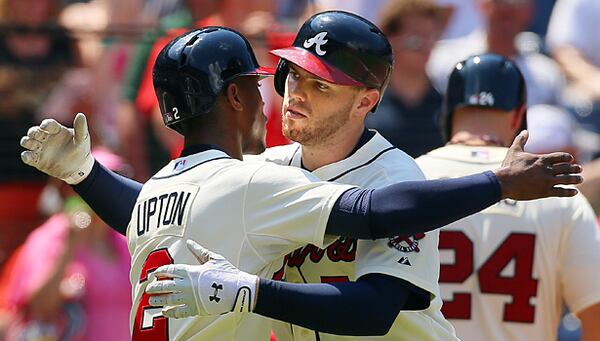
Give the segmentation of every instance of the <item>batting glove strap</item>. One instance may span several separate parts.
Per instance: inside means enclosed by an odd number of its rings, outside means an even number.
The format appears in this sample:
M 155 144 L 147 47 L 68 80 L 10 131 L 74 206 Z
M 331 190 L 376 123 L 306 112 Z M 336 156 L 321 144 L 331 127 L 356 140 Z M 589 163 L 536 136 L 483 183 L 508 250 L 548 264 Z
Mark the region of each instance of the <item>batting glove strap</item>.
M 254 296 L 258 285 L 258 277 L 239 270 L 227 262 L 223 263 L 217 264 L 215 268 L 204 270 L 198 278 L 198 289 L 195 293 L 198 306 L 209 315 L 222 314 L 229 312 L 249 312 L 253 311 L 255 304 Z
M 83 181 L 90 173 L 94 165 L 95 161 L 91 154 L 88 154 L 83 163 L 83 164 L 70 175 L 63 180 L 67 183 L 71 185 L 75 185 Z
M 231 312 L 252 312 L 254 309 L 256 303 L 257 287 L 258 289 L 259 279 L 257 276 L 246 273 L 240 271 L 240 277 L 238 281 L 239 288 L 238 293 L 235 300 L 235 304 Z

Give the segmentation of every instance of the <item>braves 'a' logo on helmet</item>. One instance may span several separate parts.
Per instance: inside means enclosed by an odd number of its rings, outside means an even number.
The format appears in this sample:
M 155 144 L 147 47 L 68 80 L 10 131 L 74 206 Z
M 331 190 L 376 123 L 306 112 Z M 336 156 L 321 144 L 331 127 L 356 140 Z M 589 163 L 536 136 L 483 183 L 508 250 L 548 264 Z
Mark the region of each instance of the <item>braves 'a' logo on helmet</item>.
M 326 44 L 329 41 L 325 39 L 327 32 L 320 32 L 313 37 L 308 39 L 304 41 L 303 46 L 304 48 L 308 49 L 314 45 L 315 45 L 315 51 L 319 56 L 323 56 L 328 52 L 324 50 L 322 50 L 322 46 Z

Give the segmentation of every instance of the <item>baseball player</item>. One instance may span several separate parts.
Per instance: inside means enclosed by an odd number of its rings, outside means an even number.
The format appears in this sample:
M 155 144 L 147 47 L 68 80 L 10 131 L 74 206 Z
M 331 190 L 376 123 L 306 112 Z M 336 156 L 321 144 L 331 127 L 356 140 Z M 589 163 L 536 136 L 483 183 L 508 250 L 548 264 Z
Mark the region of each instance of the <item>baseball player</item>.
M 389 74 L 381 72 L 391 69 L 393 57 L 385 36 L 372 33 L 380 31 L 375 25 L 357 16 L 343 12 L 323 12 L 307 20 L 300 29 L 292 47 L 271 51 L 281 58 L 275 78 L 276 89 L 284 98 L 282 122 L 284 135 L 297 143 L 268 149 L 261 157 L 269 162 L 306 168 L 322 180 L 335 181 L 367 188 L 378 188 L 399 181 L 424 179 L 423 175 L 412 158 L 392 145 L 377 132 L 366 130 L 364 123 L 368 110 L 358 117 L 353 111 L 353 102 L 338 95 L 346 86 L 341 76 L 359 79 L 362 73 L 370 75 L 363 86 L 378 90 L 377 103 L 389 80 Z M 375 240 L 358 240 L 342 237 L 324 249 L 311 244 L 287 254 L 279 271 L 273 276 L 280 280 L 285 272 L 285 281 L 300 283 L 323 283 L 357 281 L 380 276 L 399 278 L 426 293 L 430 297 L 440 296 L 437 281 L 439 266 L 438 231 L 428 233 Z M 394 310 L 393 319 L 379 313 L 379 321 L 386 321 L 383 338 L 397 340 L 428 340 L 455 339 L 452 326 L 444 319 L 439 308 L 427 309 L 428 304 L 401 312 Z M 296 325 L 289 325 L 294 340 L 343 340 L 356 338 L 309 330 Z M 343 75 L 335 75 L 322 69 L 321 65 L 330 65 L 343 71 Z M 382 290 L 377 300 L 385 300 L 394 293 Z M 379 339 L 383 337 L 360 336 L 360 340 Z M 349 31 L 347 27 L 355 27 L 357 31 Z M 373 60 L 382 60 L 376 65 Z
M 393 56 L 387 40 L 372 23 L 349 13 L 333 11 L 318 14 L 306 21 L 299 31 L 292 47 L 271 52 L 282 58 L 275 76 L 276 89 L 284 97 L 283 130 L 285 136 L 300 143 L 268 149 L 259 159 L 307 169 L 322 180 L 329 180 L 371 188 L 377 188 L 400 181 L 424 179 L 423 175 L 412 158 L 394 147 L 378 133 L 365 130 L 364 120 L 370 108 L 356 115 L 354 96 L 354 90 L 343 79 L 361 79 L 361 72 L 371 75 L 363 86 L 377 90 L 376 99 L 370 103 L 377 103 L 388 82 Z M 415 312 L 400 312 L 399 305 L 389 312 L 382 306 L 368 320 L 347 322 L 345 328 L 333 328 L 338 321 L 323 319 L 320 331 L 329 330 L 328 334 L 294 325 L 276 326 L 276 334 L 280 339 L 284 333 L 295 340 L 341 340 L 357 338 L 334 334 L 348 334 L 351 323 L 365 332 L 372 330 L 388 339 L 455 339 L 452 326 L 444 319 L 439 308 L 428 309 L 430 297 L 439 296 L 438 278 L 439 260 L 437 248 L 438 232 L 429 233 L 370 241 L 340 238 L 324 249 L 311 244 L 296 250 L 286 256 L 273 278 L 299 283 L 341 283 L 353 281 L 364 283 L 375 278 L 394 277 L 406 282 L 418 294 L 425 296 L 424 305 L 404 308 Z M 395 291 L 393 283 L 382 288 L 374 298 L 377 302 L 389 300 Z M 173 277 L 174 272 L 195 271 L 191 268 L 179 266 L 166 271 L 159 269 L 161 275 Z M 320 67 L 331 65 L 344 72 L 334 73 Z M 154 286 L 162 287 L 162 283 L 157 282 L 147 287 L 147 292 L 156 293 Z M 171 298 L 172 294 L 156 300 L 160 306 Z M 182 283 L 171 288 L 178 293 L 186 284 Z M 339 56 L 355 56 L 353 61 L 340 59 Z M 361 340 L 382 338 L 378 337 L 361 336 Z M 356 27 L 355 32 L 349 32 L 347 27 Z M 190 305 L 195 303 L 191 296 Z M 317 285 L 311 290 L 319 290 Z
M 579 195 L 573 198 L 551 198 L 525 202 L 503 201 L 479 213 L 444 227 L 440 233 L 441 266 L 440 277 L 444 314 L 454 325 L 461 340 L 556 340 L 563 304 L 581 319 L 584 340 L 600 340 L 598 318 L 600 311 L 600 235 L 593 211 L 585 198 Z M 519 69 L 512 61 L 494 54 L 475 55 L 457 64 L 450 77 L 447 94 L 445 131 L 451 138 L 448 145 L 416 159 L 428 178 L 455 177 L 495 168 L 506 153 L 506 147 L 525 123 L 526 103 L 525 83 Z
M 242 143 L 254 137 L 251 133 L 255 120 L 263 119 L 257 86 L 258 76 L 266 73 L 258 67 L 248 42 L 238 34 L 224 28 L 212 27 L 190 32 L 177 38 L 164 49 L 156 63 L 154 73 L 157 94 L 166 125 L 184 134 L 186 147 L 181 158 L 171 162 L 140 189 L 138 184 L 115 177 L 88 157 L 89 141 L 84 115 L 76 117 L 74 130 L 69 130 L 50 119 L 31 129 L 21 144 L 28 149 L 22 156 L 25 162 L 71 183 L 80 183 L 77 189 L 107 221 L 122 231 L 125 212 L 131 216 L 128 233 L 133 262 L 131 279 L 134 287 L 134 308 L 132 312 L 133 339 L 247 339 L 250 332 L 258 339 L 265 338 L 270 327 L 269 321 L 253 314 L 233 314 L 214 316 L 229 311 L 254 311 L 286 320 L 268 301 L 269 295 L 262 300 L 254 295 L 259 282 L 257 276 L 248 274 L 270 275 L 281 265 L 273 262 L 298 246 L 310 243 L 323 248 L 326 235 L 344 235 L 369 239 L 406 233 L 426 232 L 438 225 L 469 214 L 502 198 L 528 199 L 548 195 L 574 195 L 575 190 L 555 188 L 556 183 L 580 183 L 578 164 L 562 169 L 563 177 L 557 177 L 547 166 L 570 161 L 570 155 L 559 153 L 542 157 L 520 152 L 526 136 L 520 136 L 502 169 L 454 181 L 442 181 L 430 184 L 415 182 L 393 185 L 373 190 L 360 190 L 351 186 L 320 182 L 314 176 L 299 169 L 287 168 L 256 162 L 240 163 Z M 196 261 L 183 245 L 185 239 L 201 240 L 204 244 L 228 258 L 246 274 L 230 267 L 219 279 L 210 277 L 212 271 L 199 273 L 195 282 L 201 293 L 198 314 L 213 316 L 168 321 L 161 315 L 161 309 L 150 308 L 149 298 L 144 292 L 151 272 L 161 265 L 172 263 L 192 263 Z M 407 288 L 393 296 L 399 307 L 410 301 L 411 288 Z M 416 203 L 441 207 L 439 215 L 418 208 Z M 523 184 L 530 176 L 537 179 L 531 192 L 522 191 Z M 447 198 L 465 204 L 460 208 L 442 206 Z M 260 281 L 260 290 L 269 291 L 270 281 Z M 175 305 L 173 312 L 189 313 Z M 403 221 L 402 228 L 392 222 Z M 418 217 L 421 227 L 412 219 Z M 124 206 L 115 206 L 115 199 Z

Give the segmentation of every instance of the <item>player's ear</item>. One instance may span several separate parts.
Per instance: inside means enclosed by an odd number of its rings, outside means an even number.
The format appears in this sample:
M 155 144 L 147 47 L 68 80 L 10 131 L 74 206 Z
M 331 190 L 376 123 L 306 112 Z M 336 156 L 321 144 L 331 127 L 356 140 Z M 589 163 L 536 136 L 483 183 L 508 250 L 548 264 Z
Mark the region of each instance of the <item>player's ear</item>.
M 226 89 L 226 93 L 225 91 L 227 101 L 232 108 L 236 111 L 241 111 L 243 110 L 243 106 L 241 96 L 241 89 L 239 85 L 234 82 L 230 82 L 227 86 Z
M 358 99 L 356 105 L 356 109 L 361 115 L 365 115 L 376 105 L 379 100 L 380 92 L 376 89 L 363 89 L 359 91 Z

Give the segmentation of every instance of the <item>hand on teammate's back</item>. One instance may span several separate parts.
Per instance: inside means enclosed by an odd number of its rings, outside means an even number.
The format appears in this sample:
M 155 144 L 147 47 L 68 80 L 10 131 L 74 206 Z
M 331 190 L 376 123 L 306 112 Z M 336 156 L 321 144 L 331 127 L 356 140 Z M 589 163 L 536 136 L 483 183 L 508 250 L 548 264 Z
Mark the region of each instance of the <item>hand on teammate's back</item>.
M 528 132 L 523 130 L 515 139 L 502 163 L 501 168 L 494 171 L 501 185 L 502 197 L 518 200 L 530 200 L 553 196 L 560 197 L 570 197 L 578 193 L 575 188 L 561 187 L 557 185 L 573 185 L 581 183 L 584 179 L 580 174 L 583 168 L 574 162 L 573 156 L 568 153 L 558 152 L 538 155 L 524 152 L 523 148 L 528 138 Z
M 163 316 L 170 318 L 183 318 L 197 315 L 202 316 L 217 315 L 232 312 L 251 312 L 256 302 L 255 296 L 259 282 L 259 277 L 241 271 L 234 266 L 221 255 L 211 252 L 192 240 L 186 242 L 188 248 L 198 261 L 199 265 L 172 264 L 159 267 L 153 273 L 153 281 L 147 285 L 145 292 L 151 295 L 149 301 L 150 305 L 162 307 Z

